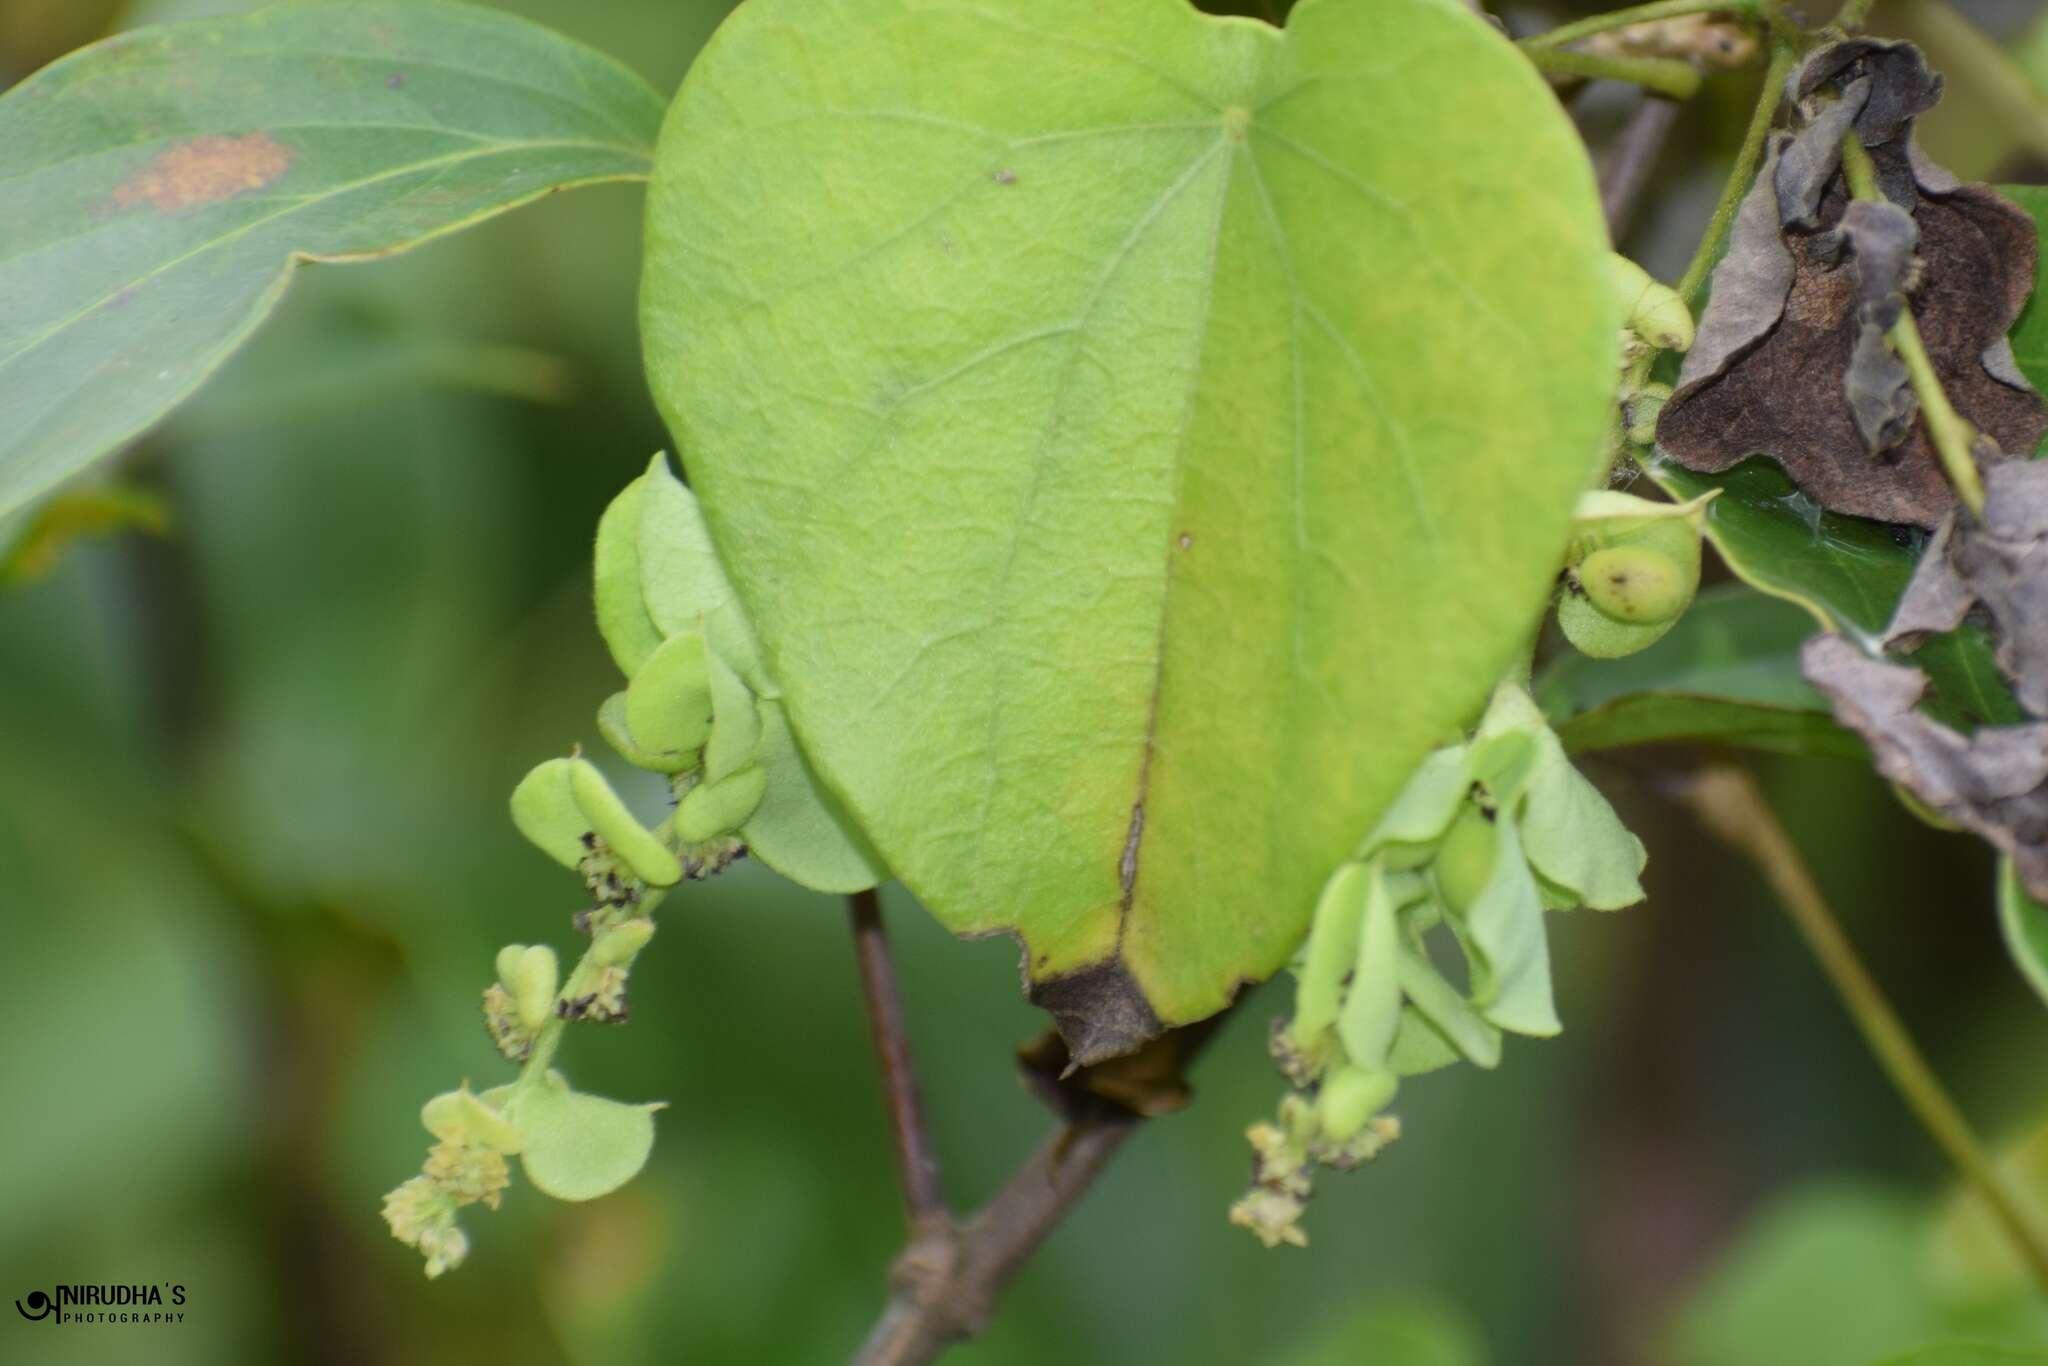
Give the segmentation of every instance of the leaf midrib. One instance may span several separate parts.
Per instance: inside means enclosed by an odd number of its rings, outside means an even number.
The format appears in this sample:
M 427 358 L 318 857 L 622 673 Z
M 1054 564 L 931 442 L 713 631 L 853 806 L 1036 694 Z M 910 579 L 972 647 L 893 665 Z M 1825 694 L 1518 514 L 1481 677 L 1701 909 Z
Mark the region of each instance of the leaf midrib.
M 1183 493 L 1186 443 L 1201 385 L 1191 378 L 1181 420 L 1175 433 L 1174 488 L 1170 504 L 1152 678 L 1147 695 L 1147 713 L 1127 830 L 1117 856 L 1118 910 L 1117 949 L 1120 954 L 1124 928 L 1135 898 L 1144 830 L 1144 807 L 1149 792 L 1164 665 L 1168 609 L 1173 589 L 1171 544 Z M 1091 315 L 1123 267 L 1165 212 L 1233 142 L 1219 131 L 1219 136 L 1188 163 L 1137 220 L 1098 279 L 1074 321 L 1066 325 L 1070 349 L 1058 377 L 1032 464 L 1032 475 L 1012 526 L 1024 527 L 1042 486 L 1047 455 L 1061 426 L 1064 395 L 1081 356 Z M 1218 178 L 1199 317 L 1190 334 L 1194 355 L 1187 371 L 1196 374 L 1206 343 L 1223 222 L 1234 173 L 1227 168 Z M 1000 771 L 996 758 L 1002 730 L 1005 691 L 996 690 L 984 744 L 988 775 L 975 828 L 978 849 L 985 847 Z M 1014 535 L 989 600 L 999 607 L 1008 594 L 1022 537 Z M 992 622 L 1002 621 L 1000 610 L 990 612 Z

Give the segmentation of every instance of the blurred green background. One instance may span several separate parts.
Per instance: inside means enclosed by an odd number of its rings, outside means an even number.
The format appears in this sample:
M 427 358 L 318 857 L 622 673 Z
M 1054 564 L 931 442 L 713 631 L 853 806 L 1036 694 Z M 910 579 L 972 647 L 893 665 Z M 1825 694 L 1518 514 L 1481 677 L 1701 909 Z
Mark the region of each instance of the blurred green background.
M 514 1185 L 502 1213 L 469 1210 L 470 1263 L 434 1284 L 377 1219 L 378 1199 L 421 1161 L 420 1101 L 457 1081 L 505 1078 L 475 1012 L 498 944 L 567 941 L 580 888 L 510 830 L 504 796 L 534 760 L 595 739 L 594 704 L 617 684 L 587 610 L 589 539 L 602 506 L 666 442 L 641 383 L 633 324 L 639 189 L 581 190 L 378 266 L 306 269 L 258 343 L 122 467 L 169 503 L 173 534 L 81 542 L 45 577 L 0 591 L 0 1239 L 0 1292 L 96 1281 L 182 1282 L 187 1321 L 169 1329 L 0 1323 L 0 1361 L 29 1363 L 836 1362 L 862 1338 L 901 1232 L 888 1145 L 841 907 L 748 866 L 671 902 L 639 974 L 629 1027 L 573 1034 L 563 1062 L 589 1090 L 670 1102 L 648 1172 L 611 1199 L 563 1207 Z M 2048 1345 L 2048 1311 L 1995 1272 L 1943 1279 L 1927 1222 L 1947 1180 L 1757 881 L 1653 794 L 1691 755 L 1657 753 L 1595 771 L 1652 850 L 1649 904 L 1619 915 L 1553 918 L 1563 1039 L 1513 1045 L 1497 1075 L 1460 1068 L 1410 1084 L 1400 1103 L 1407 1136 L 1372 1168 L 1323 1181 L 1307 1251 L 1267 1251 L 1223 1221 L 1249 1170 L 1242 1133 L 1281 1093 L 1263 1044 L 1286 987 L 1258 991 L 1197 1067 L 1195 1106 L 1148 1127 L 1027 1271 L 965 1363 L 1318 1362 L 1855 1366 L 1943 1334 Z M 2048 1113 L 2048 1019 L 2002 956 L 1982 849 L 1916 826 L 1865 769 L 1820 760 L 1764 773 L 1859 944 L 1969 1111 L 1991 1134 L 2015 1139 Z M 1050 1120 L 1016 1082 L 1011 1050 L 1036 1030 L 1008 942 L 953 943 L 896 891 L 887 900 L 930 1111 L 955 1203 L 978 1203 L 1042 1137 Z M 1667 277 L 1685 261 L 1755 89 L 1745 74 L 1716 78 L 1685 120 L 1627 246 Z M 727 7 L 718 0 L 503 0 L 673 86 Z M 233 3 L 0 0 L 0 83 L 117 25 L 247 7 Z M 1968 176 L 2034 173 L 1995 104 L 1961 93 L 1927 130 L 1935 151 Z M 2028 1 L 1975 7 L 1992 32 L 2013 34 L 2039 9 Z M 1918 22 L 1913 0 L 1887 0 L 1879 29 Z

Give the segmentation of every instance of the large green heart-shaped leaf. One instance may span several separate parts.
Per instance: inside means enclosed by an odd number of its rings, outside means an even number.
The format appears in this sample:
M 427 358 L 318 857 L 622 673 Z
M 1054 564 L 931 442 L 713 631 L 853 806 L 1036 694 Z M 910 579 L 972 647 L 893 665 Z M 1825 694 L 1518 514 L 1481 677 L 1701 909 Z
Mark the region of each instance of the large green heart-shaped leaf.
M 1317 890 L 1428 750 L 1472 721 L 1534 620 L 1556 567 L 1574 497 L 1595 473 L 1619 318 L 1603 280 L 1605 238 L 1583 149 L 1543 83 L 1498 32 L 1453 0 L 1303 0 L 1286 28 L 1206 16 L 1174 0 L 750 0 L 694 67 L 664 131 L 651 204 L 643 321 L 652 382 L 805 749 L 896 871 L 953 931 L 1021 935 L 1034 988 L 1085 1060 L 1210 1013 L 1285 961 L 1304 931 Z
M 345 260 L 388 254 L 567 186 L 646 175 L 661 100 L 626 68 L 529 22 L 465 5 L 357 0 L 299 5 L 123 35 L 66 57 L 0 97 L 0 455 L 0 515 L 36 496 L 156 421 L 214 371 L 277 303 L 297 259 Z

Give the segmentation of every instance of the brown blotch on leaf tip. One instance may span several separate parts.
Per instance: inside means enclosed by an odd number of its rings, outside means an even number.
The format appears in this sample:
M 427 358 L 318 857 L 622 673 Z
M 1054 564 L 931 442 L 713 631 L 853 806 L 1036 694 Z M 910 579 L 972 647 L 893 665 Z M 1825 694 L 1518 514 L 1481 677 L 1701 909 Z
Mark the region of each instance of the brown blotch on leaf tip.
M 1069 1050 L 1073 1067 L 1085 1067 L 1135 1051 L 1164 1031 L 1164 1025 L 1121 959 L 1113 958 L 1102 963 L 1028 984 L 1030 1001 L 1050 1013 Z
M 287 172 L 294 158 L 293 150 L 262 131 L 238 136 L 205 136 L 187 140 L 167 149 L 113 190 L 113 202 L 124 209 L 145 203 L 164 213 L 228 199 L 273 184 Z

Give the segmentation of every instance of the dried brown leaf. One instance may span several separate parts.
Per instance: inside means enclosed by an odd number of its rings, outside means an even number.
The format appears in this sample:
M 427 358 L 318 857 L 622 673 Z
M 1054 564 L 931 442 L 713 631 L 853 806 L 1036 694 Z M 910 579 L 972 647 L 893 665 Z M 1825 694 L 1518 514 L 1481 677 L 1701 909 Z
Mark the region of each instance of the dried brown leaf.
M 1997 664 L 2013 684 L 2015 696 L 2031 715 L 2048 718 L 2048 462 L 2003 459 L 1985 471 L 1986 501 L 1982 522 L 1959 510 L 1943 527 L 1928 548 L 1900 604 L 1885 642 L 1886 649 L 1913 649 L 1932 634 L 1956 629 L 1973 608 L 1981 606 L 1998 638 Z
M 1832 700 L 1838 719 L 1866 739 L 1881 773 L 1957 824 L 1974 831 L 2011 857 L 2016 871 L 2032 896 L 2048 899 L 2048 722 L 1984 728 L 1967 737 L 1916 710 L 1928 682 L 1922 670 L 1873 658 L 1840 635 L 1824 634 L 1811 639 L 1801 652 L 1804 677 Z
M 1692 350 L 1658 424 L 1658 443 L 1676 462 L 1703 473 L 1722 472 L 1754 454 L 1771 457 L 1824 508 L 1886 521 L 1935 527 L 1955 503 L 1923 424 L 1912 421 L 1896 382 L 1901 372 L 1864 323 L 1855 253 L 1840 250 L 1855 232 L 1844 220 L 1851 200 L 1840 172 L 1840 139 L 1851 125 L 1870 153 L 1887 197 L 1912 216 L 1923 268 L 1907 284 L 1916 321 L 1944 388 L 1960 413 L 2003 450 L 2032 451 L 2048 426 L 2048 409 L 2013 367 L 2005 338 L 2032 288 L 2037 242 L 2031 219 L 1984 186 L 1963 185 L 1920 154 L 1912 141 L 1912 120 L 1938 100 L 1941 84 L 1910 44 L 1857 40 L 1820 49 L 1793 76 L 1790 92 L 1802 103 L 1800 132 L 1774 135 L 1767 165 L 1742 203 Z

